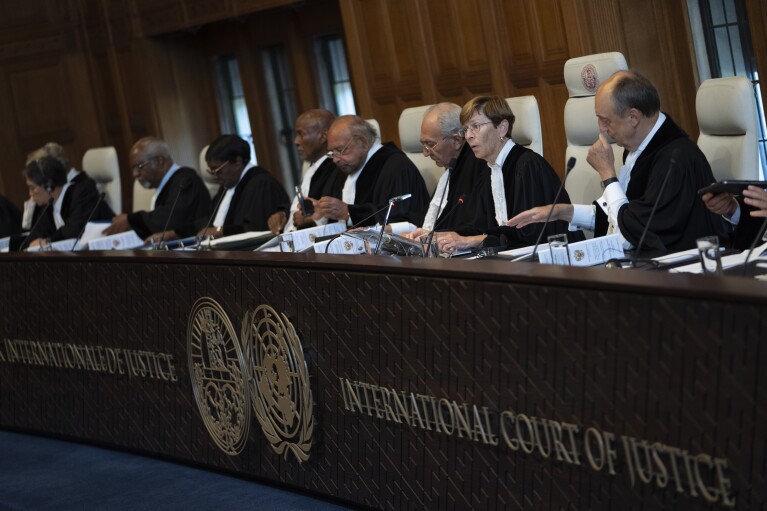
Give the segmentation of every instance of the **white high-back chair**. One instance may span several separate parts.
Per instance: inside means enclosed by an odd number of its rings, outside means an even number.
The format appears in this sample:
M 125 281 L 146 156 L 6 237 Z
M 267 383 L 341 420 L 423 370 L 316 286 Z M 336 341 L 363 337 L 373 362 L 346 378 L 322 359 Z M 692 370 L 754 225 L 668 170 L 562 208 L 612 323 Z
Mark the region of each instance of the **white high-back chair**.
M 572 157 L 576 157 L 576 164 L 567 179 L 565 187 L 573 204 L 589 204 L 602 195 L 599 175 L 586 161 L 588 150 L 599 137 L 599 127 L 594 109 L 594 96 L 600 84 L 617 71 L 627 69 L 626 58 L 619 51 L 585 56 L 568 60 L 564 67 L 564 76 L 569 95 L 564 112 L 564 124 L 567 141 L 566 162 Z M 613 143 L 616 173 L 620 171 L 623 149 Z
M 155 189 L 147 189 L 142 186 L 139 181 L 134 179 L 133 189 L 132 210 L 133 212 L 140 211 L 150 211 L 151 207 L 151 200 L 155 192 Z
M 534 95 L 525 96 L 506 98 L 506 101 L 510 107 L 515 117 L 515 120 L 511 135 L 512 140 L 517 144 L 524 146 L 543 156 L 543 149 L 542 130 L 538 103 Z
M 432 159 L 423 155 L 423 150 L 420 141 L 420 129 L 425 112 L 433 105 L 426 105 L 417 107 L 407 108 L 403 110 L 400 116 L 398 125 L 400 141 L 402 150 L 414 164 L 417 167 L 423 178 L 430 195 L 433 194 L 439 180 L 445 169 L 438 167 Z
M 220 184 L 216 183 L 213 176 L 207 172 L 208 165 L 205 158 L 206 153 L 210 145 L 206 145 L 201 151 L 199 155 L 199 167 L 197 171 L 202 178 L 204 183 L 208 190 L 212 199 L 220 187 Z
M 717 180 L 731 179 L 742 180 L 757 180 L 760 175 L 760 165 L 757 141 L 757 115 L 753 85 L 746 77 L 730 77 L 705 80 L 698 90 L 696 98 L 696 109 L 700 133 L 697 143 L 711 165 L 714 176 Z
M 113 146 L 88 149 L 85 153 L 82 162 L 82 169 L 96 182 L 98 190 L 105 193 L 105 201 L 117 215 L 122 212 L 120 170 L 116 150 Z

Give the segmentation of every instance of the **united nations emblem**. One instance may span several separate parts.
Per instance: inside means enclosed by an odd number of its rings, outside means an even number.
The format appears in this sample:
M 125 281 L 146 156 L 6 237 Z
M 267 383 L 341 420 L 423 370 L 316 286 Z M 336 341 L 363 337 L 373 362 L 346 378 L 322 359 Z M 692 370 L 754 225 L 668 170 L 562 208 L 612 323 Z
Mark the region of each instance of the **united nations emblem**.
M 576 249 L 574 252 L 574 256 L 576 261 L 582 261 L 585 257 L 585 253 L 584 251 L 580 249 Z
M 221 306 L 213 299 L 205 297 L 199 299 L 194 305 L 188 322 L 188 357 L 194 395 L 199 410 L 206 428 L 218 447 L 228 455 L 237 455 L 243 449 L 247 436 L 250 419 L 249 396 L 244 374 L 245 360 L 232 324 Z
M 314 243 L 316 240 L 317 236 L 314 234 L 310 234 L 309 233 L 308 238 L 311 243 Z
M 353 246 L 352 242 L 345 240 L 343 245 L 346 252 L 351 251 L 351 250 Z
M 267 439 L 276 453 L 288 455 L 291 451 L 301 463 L 308 460 L 312 443 L 313 421 L 313 406 L 308 371 L 301 344 L 295 329 L 285 315 L 280 316 L 274 309 L 266 305 L 261 305 L 251 314 L 244 316 L 242 337 L 251 369 L 248 385 L 252 400 L 253 409 Z

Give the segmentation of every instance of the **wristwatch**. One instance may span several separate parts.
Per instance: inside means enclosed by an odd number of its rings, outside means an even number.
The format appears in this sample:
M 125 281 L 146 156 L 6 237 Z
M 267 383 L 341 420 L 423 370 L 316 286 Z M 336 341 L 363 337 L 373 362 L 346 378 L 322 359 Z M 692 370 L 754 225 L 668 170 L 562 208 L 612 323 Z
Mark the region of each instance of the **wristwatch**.
M 616 177 L 612 177 L 601 181 L 601 186 L 603 190 L 612 183 L 619 182 L 619 179 Z

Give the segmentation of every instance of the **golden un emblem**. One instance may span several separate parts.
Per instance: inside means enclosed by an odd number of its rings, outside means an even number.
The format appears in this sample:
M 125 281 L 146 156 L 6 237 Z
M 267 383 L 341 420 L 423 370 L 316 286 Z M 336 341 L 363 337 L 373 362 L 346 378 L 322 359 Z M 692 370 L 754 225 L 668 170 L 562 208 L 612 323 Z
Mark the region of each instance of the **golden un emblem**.
M 312 443 L 313 423 L 313 406 L 308 371 L 300 341 L 295 329 L 284 314 L 280 316 L 273 308 L 262 304 L 251 314 L 246 314 L 243 324 L 243 337 L 246 348 L 246 358 L 252 371 L 248 386 L 252 397 L 253 409 L 267 439 L 277 454 L 293 453 L 300 462 L 308 460 Z
M 221 306 L 212 298 L 200 298 L 193 306 L 188 325 L 188 359 L 194 395 L 199 410 L 206 428 L 218 447 L 227 454 L 235 455 L 243 450 L 250 422 L 248 389 L 245 383 L 245 360 L 232 324 Z

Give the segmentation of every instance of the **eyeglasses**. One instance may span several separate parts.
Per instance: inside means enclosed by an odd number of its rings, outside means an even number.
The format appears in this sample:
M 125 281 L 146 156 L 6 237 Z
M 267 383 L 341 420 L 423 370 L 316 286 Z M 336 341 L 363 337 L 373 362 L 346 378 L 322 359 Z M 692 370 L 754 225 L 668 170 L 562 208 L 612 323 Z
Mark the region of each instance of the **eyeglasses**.
M 344 147 L 340 150 L 334 149 L 330 149 L 327 153 L 326 155 L 331 158 L 343 156 L 347 151 L 354 137 L 352 136 Z
M 206 168 L 206 172 L 209 174 L 214 176 L 220 173 L 223 169 L 226 166 L 231 162 L 227 161 L 226 161 L 215 169 Z
M 480 131 L 481 127 L 487 124 L 492 124 L 492 121 L 481 123 L 474 123 L 468 126 L 462 128 L 458 133 L 461 137 L 465 137 L 469 131 L 470 132 L 475 135 Z
M 420 143 L 422 147 L 422 152 L 427 155 L 434 152 L 437 147 L 438 146 L 446 139 L 450 136 L 445 136 L 437 142 L 432 145 L 428 145 L 430 144 L 424 142 L 420 142 Z
M 132 171 L 141 170 L 148 165 L 154 160 L 158 157 L 152 157 L 138 164 L 132 165 L 131 168 Z

